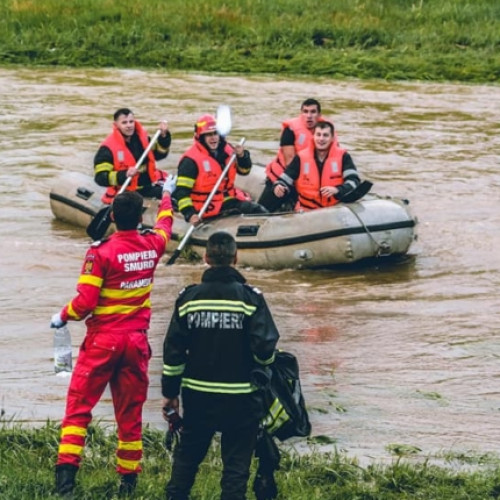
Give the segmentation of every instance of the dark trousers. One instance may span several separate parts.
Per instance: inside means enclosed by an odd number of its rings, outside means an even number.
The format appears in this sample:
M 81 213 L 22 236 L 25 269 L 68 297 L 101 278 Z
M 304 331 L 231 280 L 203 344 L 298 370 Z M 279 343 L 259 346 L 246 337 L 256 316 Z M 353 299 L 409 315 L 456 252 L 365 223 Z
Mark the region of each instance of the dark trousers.
M 246 500 L 246 493 L 250 466 L 256 443 L 259 421 L 258 415 L 252 412 L 243 414 L 238 411 L 246 406 L 250 409 L 246 404 L 239 405 L 237 400 L 233 402 L 234 406 L 227 403 L 232 399 L 239 399 L 243 396 L 228 396 L 227 401 L 222 401 L 216 397 L 211 399 L 211 405 L 206 401 L 199 405 L 200 401 L 195 401 L 193 406 L 189 400 L 184 402 L 184 425 L 179 443 L 174 451 L 172 474 L 166 489 L 167 500 L 187 500 L 200 464 L 206 455 L 215 432 L 221 431 L 221 455 L 223 466 L 221 481 L 221 500 Z
M 233 213 L 248 214 L 259 214 L 268 213 L 267 209 L 263 206 L 253 201 L 239 200 L 235 198 L 231 198 L 224 201 L 222 206 L 221 213 L 229 212 Z
M 258 424 L 250 427 L 228 430 L 221 432 L 221 454 L 223 465 L 223 469 L 221 481 L 221 500 L 245 500 L 251 460 L 255 447 Z M 166 489 L 168 500 L 187 500 L 200 464 L 206 455 L 214 434 L 215 430 L 199 426 L 198 428 L 184 429 L 179 443 L 174 452 L 174 458 L 171 478 Z
M 271 213 L 280 211 L 281 212 L 286 212 L 293 211 L 297 198 L 297 194 L 295 188 L 293 188 L 286 194 L 283 197 L 279 198 L 274 194 L 274 190 L 273 183 L 268 179 L 266 179 L 265 186 L 258 200 L 258 203 L 266 208 Z

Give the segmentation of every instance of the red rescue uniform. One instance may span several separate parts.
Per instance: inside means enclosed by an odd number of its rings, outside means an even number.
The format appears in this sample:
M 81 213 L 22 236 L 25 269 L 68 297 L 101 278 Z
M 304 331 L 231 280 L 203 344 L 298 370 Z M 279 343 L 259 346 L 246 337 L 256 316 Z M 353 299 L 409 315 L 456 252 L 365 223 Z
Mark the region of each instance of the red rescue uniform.
M 146 398 L 148 385 L 148 366 L 151 352 L 147 336 L 151 314 L 150 296 L 153 284 L 153 274 L 171 236 L 172 224 L 172 208 L 169 196 L 162 198 L 154 230 L 140 231 L 134 230 L 118 231 L 105 240 L 93 244 L 87 251 L 77 286 L 77 294 L 62 310 L 61 317 L 63 321 L 86 319 L 87 333 L 81 347 L 68 390 L 66 411 L 63 419 L 57 464 L 80 465 L 88 426 L 92 418 L 92 411 L 109 382 L 118 429 L 117 470 L 120 474 L 136 473 L 141 471 L 140 463 L 142 456 L 142 409 Z

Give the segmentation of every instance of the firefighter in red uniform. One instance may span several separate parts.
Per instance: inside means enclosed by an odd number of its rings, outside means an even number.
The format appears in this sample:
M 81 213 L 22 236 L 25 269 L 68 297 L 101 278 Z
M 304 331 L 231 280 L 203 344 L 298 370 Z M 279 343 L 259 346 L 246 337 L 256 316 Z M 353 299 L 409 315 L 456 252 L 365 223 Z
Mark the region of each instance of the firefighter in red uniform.
M 101 200 L 109 205 L 128 176 L 133 178 L 126 190 L 137 191 L 144 197 L 162 199 L 162 185 L 166 177 L 166 172 L 157 169 L 156 160 L 161 160 L 168 156 L 171 140 L 171 135 L 166 121 L 162 121 L 159 125 L 161 132 L 157 142 L 144 160 L 140 172 L 135 166 L 137 161 L 141 156 L 149 143 L 149 137 L 143 126 L 136 120 L 132 111 L 127 108 L 121 108 L 115 112 L 112 132 L 102 143 L 94 158 L 94 179 L 97 184 L 108 188 Z
M 159 206 L 157 220 L 153 230 L 137 231 L 142 216 L 143 198 L 137 192 L 125 192 L 115 197 L 112 207 L 112 217 L 118 230 L 107 239 L 93 243 L 86 254 L 77 286 L 77 295 L 52 318 L 51 327 L 59 328 L 69 321 L 86 319 L 87 333 L 81 347 L 68 390 L 65 415 L 62 424 L 56 471 L 56 491 L 62 495 L 71 494 L 75 487 L 76 474 L 80 465 L 88 426 L 92 418 L 92 411 L 109 382 L 118 430 L 117 471 L 121 476 L 120 493 L 130 493 L 135 487 L 142 456 L 142 409 L 148 392 L 148 366 L 151 353 L 147 335 L 151 314 L 150 297 L 155 269 L 166 248 L 172 229 L 172 210 L 170 194 L 175 185 L 175 177 L 168 177 L 164 185 L 164 194 Z
M 327 121 L 319 121 L 314 128 L 313 142 L 309 147 L 299 152 L 288 166 L 284 172 L 274 184 L 274 195 L 279 198 L 285 196 L 293 187 L 297 190 L 298 199 L 295 210 L 310 210 L 334 205 L 344 196 L 360 184 L 360 179 L 355 165 L 349 153 L 340 147 L 336 141 L 333 124 Z
M 262 205 L 267 208 L 270 212 L 274 212 L 279 209 L 284 210 L 291 209 L 295 203 L 296 199 L 296 193 L 293 188 L 288 192 L 286 197 L 279 198 L 275 196 L 273 188 L 273 183 L 277 181 L 296 154 L 309 147 L 312 142 L 314 128 L 318 122 L 323 120 L 320 103 L 316 99 L 308 98 L 302 102 L 300 110 L 301 112 L 298 117 L 283 122 L 280 140 L 280 146 L 276 158 L 269 163 L 266 167 L 266 181 L 264 189 L 258 201 Z
M 232 156 L 236 152 L 236 161 L 229 170 L 227 175 L 214 195 L 208 208 L 204 214 L 204 218 L 217 216 L 223 211 L 235 211 L 239 213 L 267 213 L 266 209 L 260 205 L 243 197 L 235 187 L 234 183 L 237 174 L 246 175 L 250 172 L 252 164 L 249 152 L 240 145 L 232 146 L 222 137 L 217 132 L 215 118 L 211 115 L 202 115 L 195 124 L 194 143 L 179 161 L 177 186 L 173 196 L 177 201 L 179 210 L 183 215 L 186 221 L 192 224 L 198 224 L 200 220 L 198 214 Z

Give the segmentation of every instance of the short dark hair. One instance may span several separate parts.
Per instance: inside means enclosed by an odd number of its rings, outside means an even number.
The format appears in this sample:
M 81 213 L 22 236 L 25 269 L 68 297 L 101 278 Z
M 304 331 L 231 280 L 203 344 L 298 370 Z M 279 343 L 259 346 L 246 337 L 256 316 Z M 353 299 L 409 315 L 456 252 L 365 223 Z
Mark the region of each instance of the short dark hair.
M 217 231 L 210 236 L 207 242 L 206 251 L 207 263 L 212 266 L 229 266 L 233 264 L 236 256 L 237 248 L 235 239 L 231 234 L 225 231 Z
M 313 98 L 309 98 L 305 100 L 304 100 L 301 105 L 301 111 L 304 106 L 310 106 L 314 105 L 317 106 L 318 112 L 319 113 L 321 113 L 321 106 L 319 102 L 319 101 Z
M 333 123 L 325 120 L 324 121 L 320 121 L 315 125 L 314 129 L 320 128 L 318 129 L 324 129 L 329 128 L 331 132 L 332 136 L 333 136 L 335 131 Z
M 133 114 L 133 112 L 128 108 L 121 108 L 116 111 L 115 112 L 113 116 L 114 121 L 116 121 L 120 116 L 125 115 L 123 116 L 128 116 L 129 114 Z
M 114 220 L 118 230 L 127 230 L 136 229 L 141 221 L 143 206 L 143 197 L 138 193 L 134 191 L 125 191 L 114 198 L 112 205 Z

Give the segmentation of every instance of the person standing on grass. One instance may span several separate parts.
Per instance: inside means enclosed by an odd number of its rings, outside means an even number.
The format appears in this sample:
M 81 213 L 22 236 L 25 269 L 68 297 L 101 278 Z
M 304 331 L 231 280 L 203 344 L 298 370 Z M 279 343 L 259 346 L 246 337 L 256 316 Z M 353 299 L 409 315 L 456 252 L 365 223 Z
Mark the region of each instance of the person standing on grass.
M 257 395 L 257 388 L 251 381 L 252 369 L 273 364 L 279 334 L 263 296 L 259 290 L 247 284 L 245 279 L 233 266 L 237 260 L 237 248 L 233 236 L 226 232 L 220 231 L 211 235 L 207 242 L 205 260 L 210 267 L 203 274 L 201 284 L 189 286 L 180 292 L 164 342 L 162 386 L 164 418 L 168 421 L 170 411 L 179 412 L 179 395 L 182 390 L 183 422 L 179 443 L 174 449 L 171 478 L 166 487 L 167 500 L 187 500 L 200 464 L 205 457 L 215 432 L 221 432 L 221 452 L 223 467 L 221 482 L 221 500 L 245 500 L 250 466 L 256 443 L 260 419 L 265 415 L 264 405 Z
M 136 192 L 124 192 L 113 199 L 111 216 L 118 230 L 107 239 L 93 243 L 86 254 L 77 286 L 77 295 L 59 312 L 53 315 L 50 327 L 59 329 L 69 321 L 86 319 L 87 332 L 79 352 L 68 390 L 65 415 L 62 422 L 56 469 L 56 490 L 59 495 L 71 496 L 76 486 L 75 480 L 82 458 L 88 426 L 91 422 L 93 409 L 109 383 L 118 428 L 117 463 L 116 469 L 121 478 L 119 494 L 130 494 L 135 488 L 138 474 L 141 470 L 142 446 L 142 409 L 147 396 L 148 383 L 148 367 L 151 351 L 147 335 L 151 314 L 150 298 L 155 270 L 171 236 L 173 219 L 170 193 L 174 188 L 176 178 L 171 176 L 165 182 L 154 229 L 139 232 L 137 228 L 142 219 L 143 197 Z

